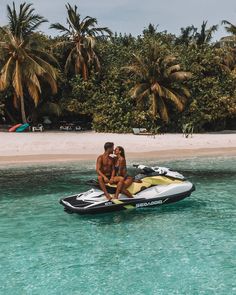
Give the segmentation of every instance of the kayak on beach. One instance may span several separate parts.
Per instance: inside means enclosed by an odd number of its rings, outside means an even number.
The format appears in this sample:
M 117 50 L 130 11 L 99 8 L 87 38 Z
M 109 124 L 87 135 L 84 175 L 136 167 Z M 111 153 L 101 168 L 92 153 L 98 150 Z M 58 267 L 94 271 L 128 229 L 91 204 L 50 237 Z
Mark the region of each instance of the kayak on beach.
M 20 123 L 18 124 L 17 124 L 11 127 L 8 131 L 11 132 L 15 132 L 17 128 L 18 129 L 20 126 L 24 125 Z
M 29 125 L 30 124 L 26 123 L 24 124 L 23 124 L 16 129 L 16 132 L 22 132 L 26 131 L 29 127 Z

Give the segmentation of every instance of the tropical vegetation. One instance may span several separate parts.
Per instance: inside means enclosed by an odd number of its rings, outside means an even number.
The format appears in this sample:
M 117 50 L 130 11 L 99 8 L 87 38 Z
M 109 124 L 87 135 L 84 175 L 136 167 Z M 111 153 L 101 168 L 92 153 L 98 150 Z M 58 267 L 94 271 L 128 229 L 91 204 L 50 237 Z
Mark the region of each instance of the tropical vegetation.
M 25 104 L 26 102 L 25 95 L 34 100 L 35 107 L 39 102 L 43 90 L 41 85 L 44 82 L 48 83 L 54 95 L 57 91 L 57 85 L 56 81 L 57 77 L 57 69 L 52 65 L 57 63 L 53 56 L 43 50 L 36 41 L 36 35 L 33 35 L 34 31 L 44 22 L 47 21 L 42 16 L 35 14 L 31 4 L 22 3 L 19 8 L 19 13 L 17 13 L 14 2 L 13 7 L 7 6 L 7 13 L 9 24 L 5 28 L 1 28 L 2 37 L 3 41 L 0 42 L 0 58 L 2 62 L 0 81 L 0 90 L 4 91 L 12 87 L 13 105 L 21 110 L 22 120 L 25 124 L 26 120 Z
M 0 120 L 4 123 L 11 124 L 22 121 L 32 120 L 36 123 L 42 121 L 45 115 L 50 116 L 55 126 L 62 120 L 73 121 L 81 121 L 95 130 L 101 132 L 130 132 L 133 127 L 160 128 L 164 131 L 175 132 L 179 131 L 187 124 L 193 125 L 195 131 L 213 131 L 228 128 L 236 128 L 236 26 L 226 20 L 221 23 L 225 28 L 227 36 L 218 41 L 214 41 L 214 34 L 218 28 L 217 24 L 210 27 L 205 20 L 199 29 L 193 25 L 181 29 L 178 36 L 165 32 L 160 32 L 157 26 L 150 24 L 137 36 L 113 33 L 106 27 L 99 27 L 97 19 L 89 16 L 82 17 L 77 6 L 66 5 L 65 12 L 67 16 L 65 25 L 59 23 L 51 24 L 50 28 L 60 32 L 60 36 L 50 37 L 39 31 L 40 25 L 48 20 L 37 14 L 31 4 L 23 3 L 17 8 L 13 2 L 12 6 L 7 6 L 8 23 L 0 29 Z
M 52 24 L 50 28 L 58 30 L 63 33 L 64 40 L 57 45 L 64 46 L 67 51 L 68 51 L 68 55 L 65 62 L 65 72 L 68 73 L 70 69 L 74 69 L 74 75 L 81 74 L 84 80 L 88 80 L 89 70 L 93 65 L 98 72 L 100 69 L 100 64 L 99 59 L 95 51 L 96 36 L 100 34 L 104 37 L 104 33 L 110 35 L 112 34 L 110 30 L 106 27 L 96 27 L 97 23 L 97 19 L 87 16 L 82 19 L 78 11 L 78 7 L 75 5 L 73 8 L 69 3 L 66 5 L 67 15 L 68 15 L 67 20 L 68 28 L 59 23 Z
M 156 43 L 151 43 L 147 53 L 144 57 L 140 56 L 134 55 L 134 61 L 132 65 L 125 67 L 128 72 L 132 74 L 137 83 L 135 85 L 131 90 L 132 95 L 137 101 L 142 103 L 144 100 L 148 98 L 150 107 L 150 112 L 154 119 L 158 116 L 165 122 L 169 122 L 169 116 L 165 100 L 171 101 L 179 111 L 183 111 L 185 103 L 190 96 L 189 90 L 180 83 L 186 80 L 193 75 L 189 72 L 181 71 L 181 67 L 180 64 L 176 63 L 176 57 L 171 55 L 160 56 L 163 54 L 162 48 Z

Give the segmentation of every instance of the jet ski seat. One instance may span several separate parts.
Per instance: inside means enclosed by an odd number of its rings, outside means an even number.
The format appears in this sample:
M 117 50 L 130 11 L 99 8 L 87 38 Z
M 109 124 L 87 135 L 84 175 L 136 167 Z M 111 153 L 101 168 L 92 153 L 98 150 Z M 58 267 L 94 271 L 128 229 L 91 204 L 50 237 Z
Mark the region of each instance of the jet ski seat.
M 140 182 L 134 182 L 128 187 L 128 191 L 133 195 L 134 195 L 143 190 L 151 186 L 153 184 L 145 182 L 143 180 Z M 115 185 L 107 184 L 106 183 L 107 191 L 112 194 L 113 192 L 114 194 L 117 186 L 114 184 Z
M 164 176 L 148 176 L 150 177 L 146 177 L 142 179 L 144 182 L 149 183 L 152 185 L 164 185 L 173 184 L 182 183 L 183 181 L 184 180 L 175 179 L 170 177 Z
M 128 191 L 133 195 L 137 194 L 138 193 L 143 190 L 152 186 L 159 185 L 164 185 L 173 184 L 182 183 L 182 180 L 173 179 L 165 176 L 149 176 L 151 177 L 147 177 L 143 178 L 140 182 L 134 182 L 128 187 Z M 106 186 L 108 190 L 109 193 L 114 193 L 116 188 L 116 185 L 112 185 L 108 184 Z

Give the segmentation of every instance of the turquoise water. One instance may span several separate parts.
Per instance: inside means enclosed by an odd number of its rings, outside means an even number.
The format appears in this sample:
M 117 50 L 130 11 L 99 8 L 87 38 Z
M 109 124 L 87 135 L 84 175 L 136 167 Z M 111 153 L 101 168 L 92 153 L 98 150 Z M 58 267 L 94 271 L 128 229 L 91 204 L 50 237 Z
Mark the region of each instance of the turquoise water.
M 197 190 L 192 196 L 178 203 L 164 206 L 92 216 L 67 215 L 58 203 L 60 197 L 86 189 L 85 181 L 95 176 L 93 163 L 79 163 L 55 165 L 8 168 L 0 168 L 0 293 L 8 295 L 21 294 L 112 294 L 116 295 L 137 294 L 236 294 L 236 248 L 235 229 L 236 219 L 235 215 L 236 201 L 236 158 L 199 159 L 160 163 L 178 170 L 195 183 Z

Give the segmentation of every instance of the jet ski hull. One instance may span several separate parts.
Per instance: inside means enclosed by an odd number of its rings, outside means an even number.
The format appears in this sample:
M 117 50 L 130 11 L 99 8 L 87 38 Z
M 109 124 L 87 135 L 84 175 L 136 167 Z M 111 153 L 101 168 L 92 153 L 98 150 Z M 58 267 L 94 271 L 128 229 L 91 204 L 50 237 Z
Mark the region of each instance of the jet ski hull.
M 188 181 L 188 190 L 180 192 L 170 194 L 163 192 L 158 196 L 145 197 L 142 192 L 138 194 L 133 198 L 128 198 L 124 197 L 119 200 L 111 201 L 107 201 L 105 200 L 100 202 L 94 203 L 90 203 L 85 200 L 81 200 L 80 195 L 75 195 L 60 199 L 60 203 L 64 206 L 64 210 L 68 213 L 89 214 L 107 213 L 111 212 L 124 210 L 144 208 L 154 206 L 159 206 L 163 205 L 177 202 L 186 198 L 190 196 L 193 191 L 195 190 L 195 186 Z

